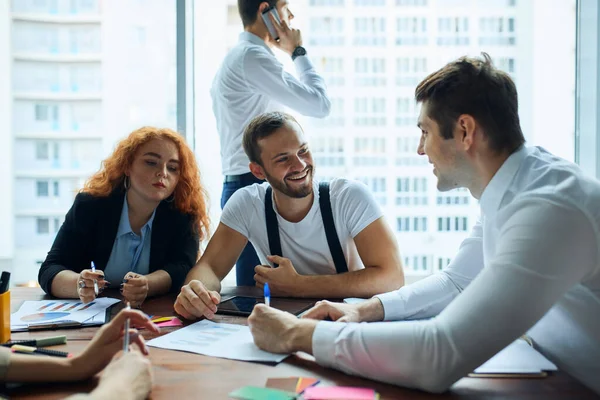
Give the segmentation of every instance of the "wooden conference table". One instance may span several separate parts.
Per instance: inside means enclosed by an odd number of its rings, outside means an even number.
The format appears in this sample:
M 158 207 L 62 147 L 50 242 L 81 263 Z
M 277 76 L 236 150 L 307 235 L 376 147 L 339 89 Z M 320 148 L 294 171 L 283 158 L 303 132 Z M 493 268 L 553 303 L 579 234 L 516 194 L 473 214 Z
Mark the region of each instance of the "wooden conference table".
M 268 377 L 307 376 L 316 377 L 325 385 L 347 385 L 375 388 L 381 395 L 381 399 L 481 399 L 485 398 L 538 399 L 598 399 L 598 396 L 565 373 L 559 371 L 544 379 L 502 379 L 464 378 L 459 381 L 447 392 L 441 395 L 435 395 L 355 377 L 319 366 L 311 356 L 302 353 L 291 356 L 277 365 L 255 363 L 229 360 L 176 351 L 150 348 L 150 355 L 154 368 L 155 383 L 150 399 L 228 399 L 228 393 L 245 385 L 264 386 Z M 96 378 L 80 383 L 31 385 L 7 388 L 6 394 L 12 399 L 58 399 L 77 392 L 89 392 L 96 384 Z M 69 339 L 66 345 L 51 347 L 79 354 L 99 328 L 84 328 L 47 331 L 12 333 L 12 340 L 42 337 L 63 334 Z M 173 315 L 173 304 L 175 295 L 146 300 L 142 308 L 147 314 L 165 316 Z M 11 292 L 11 308 L 14 313 L 25 300 L 40 300 L 50 298 L 37 288 L 13 288 Z M 223 298 L 236 294 L 261 296 L 255 288 L 241 287 L 223 289 Z M 246 324 L 246 318 L 216 315 L 215 322 Z M 119 304 L 113 307 L 113 314 L 117 313 L 123 306 Z M 170 332 L 178 328 L 163 328 L 163 333 Z M 146 339 L 152 338 L 146 331 L 142 331 Z M 118 297 L 112 292 L 111 297 Z

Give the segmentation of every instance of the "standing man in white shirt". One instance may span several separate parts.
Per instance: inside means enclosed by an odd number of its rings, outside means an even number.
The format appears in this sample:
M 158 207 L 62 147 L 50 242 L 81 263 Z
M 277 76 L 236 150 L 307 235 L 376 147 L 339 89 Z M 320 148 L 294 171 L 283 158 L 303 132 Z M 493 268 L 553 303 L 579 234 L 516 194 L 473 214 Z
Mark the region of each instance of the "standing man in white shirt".
M 422 81 L 416 89 L 416 101 L 422 104 L 418 125 L 422 132 L 418 153 L 428 156 L 441 191 L 465 186 L 480 201 L 481 217 L 447 269 L 416 283 L 376 297 L 359 305 L 348 305 L 323 302 L 307 313 L 307 317 L 345 322 L 421 319 L 435 317 L 430 320 L 364 324 L 303 320 L 271 308 L 257 305 L 249 321 L 256 344 L 265 350 L 284 353 L 299 350 L 314 354 L 320 364 L 374 379 L 440 393 L 482 364 L 500 350 L 526 332 L 535 347 L 559 367 L 600 395 L 600 194 L 600 182 L 584 175 L 578 166 L 557 157 L 538 147 L 525 147 L 519 122 L 516 86 L 507 74 L 494 68 L 488 55 L 483 59 L 463 58 L 449 64 Z
M 268 111 L 280 110 L 287 107 L 307 116 L 323 118 L 329 115 L 330 105 L 324 81 L 316 72 L 304 48 L 300 31 L 289 26 L 295 15 L 291 12 L 288 0 L 238 0 L 238 7 L 244 28 L 244 32 L 240 34 L 239 43 L 229 51 L 215 77 L 210 91 L 221 145 L 222 170 L 224 180 L 221 204 L 221 209 L 236 190 L 260 181 L 250 173 L 248 159 L 242 147 L 243 130 L 254 117 Z M 252 269 L 260 262 L 252 246 L 249 242 L 237 261 L 237 285 L 254 286 Z M 271 38 L 261 14 L 270 7 L 276 7 L 281 22 L 271 19 L 279 37 L 277 41 Z M 298 78 L 286 72 L 271 50 L 274 46 L 289 55 L 293 60 Z

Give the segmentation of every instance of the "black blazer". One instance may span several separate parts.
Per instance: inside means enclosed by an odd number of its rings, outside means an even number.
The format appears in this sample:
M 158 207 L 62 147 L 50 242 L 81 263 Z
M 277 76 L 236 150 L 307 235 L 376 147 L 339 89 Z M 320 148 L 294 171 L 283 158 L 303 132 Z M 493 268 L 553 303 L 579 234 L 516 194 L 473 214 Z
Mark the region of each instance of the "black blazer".
M 73 205 L 66 215 L 65 219 L 45 260 L 39 269 L 38 280 L 43 290 L 50 295 L 53 278 L 61 271 L 70 270 L 78 273 L 89 267 L 93 260 L 97 269 L 104 270 L 110 257 L 117 232 L 124 200 L 125 190 L 117 189 L 107 197 L 96 197 L 86 193 L 79 193 L 76 197 Z M 152 226 L 149 271 L 164 270 L 170 275 L 172 281 L 170 292 L 179 291 L 187 274 L 196 262 L 199 249 L 199 235 L 193 227 L 193 218 L 175 209 L 171 203 L 162 201 L 157 208 Z

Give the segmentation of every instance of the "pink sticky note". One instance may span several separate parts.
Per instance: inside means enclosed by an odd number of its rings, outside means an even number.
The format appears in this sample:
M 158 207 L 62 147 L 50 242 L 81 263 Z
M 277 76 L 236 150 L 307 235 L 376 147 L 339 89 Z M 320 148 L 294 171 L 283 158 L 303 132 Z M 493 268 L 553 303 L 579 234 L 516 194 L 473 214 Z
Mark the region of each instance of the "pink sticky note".
M 376 393 L 373 389 L 353 387 L 340 387 L 334 386 L 332 387 L 310 387 L 306 388 L 303 394 L 305 400 L 372 400 L 376 399 Z
M 169 321 L 167 321 L 160 323 L 155 324 L 160 327 L 172 327 L 181 326 L 183 325 L 181 320 L 178 318 L 174 318 Z

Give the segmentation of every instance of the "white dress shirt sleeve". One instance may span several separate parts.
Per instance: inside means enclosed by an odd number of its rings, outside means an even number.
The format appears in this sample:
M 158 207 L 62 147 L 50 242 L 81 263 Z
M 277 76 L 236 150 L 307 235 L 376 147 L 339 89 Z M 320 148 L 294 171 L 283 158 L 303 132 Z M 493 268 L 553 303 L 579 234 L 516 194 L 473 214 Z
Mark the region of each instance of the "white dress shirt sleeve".
M 457 254 L 444 270 L 430 276 L 412 284 L 403 287 L 395 291 L 375 296 L 379 298 L 384 308 L 384 321 L 399 320 L 424 319 L 438 315 L 459 293 L 463 291 L 480 272 L 484 265 L 483 250 L 482 227 L 479 219 L 472 229 L 469 237 L 463 241 Z
M 323 118 L 329 115 L 331 104 L 326 92 L 326 86 L 322 77 L 317 74 L 312 64 L 307 56 L 298 56 L 294 62 L 299 80 L 284 70 L 283 66 L 275 57 L 268 53 L 257 49 L 249 48 L 244 57 L 244 66 L 245 80 L 250 88 L 265 95 L 281 104 L 307 116 Z
M 497 219 L 506 221 L 501 228 L 495 254 L 482 271 L 465 290 L 435 318 L 427 321 L 411 321 L 352 324 L 319 322 L 313 336 L 313 353 L 320 364 L 377 380 L 433 392 L 441 392 L 476 368 L 529 329 L 572 287 L 580 282 L 589 274 L 598 273 L 598 228 L 593 220 L 577 208 L 538 198 L 516 201 Z

